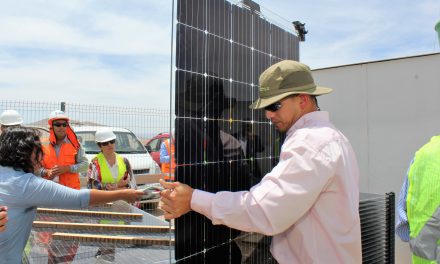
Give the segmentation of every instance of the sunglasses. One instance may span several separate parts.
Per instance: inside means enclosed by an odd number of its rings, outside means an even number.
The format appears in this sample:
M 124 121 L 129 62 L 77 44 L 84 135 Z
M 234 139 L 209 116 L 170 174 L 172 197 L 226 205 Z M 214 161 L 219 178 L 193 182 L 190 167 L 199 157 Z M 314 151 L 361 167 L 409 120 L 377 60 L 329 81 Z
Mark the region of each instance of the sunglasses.
M 265 107 L 264 110 L 271 111 L 271 112 L 275 112 L 279 110 L 280 108 L 281 110 L 282 105 L 281 101 L 277 101 L 279 102 L 276 102 L 270 105 Z M 286 98 L 293 97 L 291 98 L 296 97 L 297 97 L 301 95 L 302 94 L 294 94 L 289 96 Z
M 53 126 L 58 127 L 66 127 L 69 125 L 65 122 L 63 123 L 53 123 Z
M 104 142 L 98 144 L 101 146 L 107 146 L 109 144 L 114 144 L 116 140 L 114 139 L 112 140 L 111 140 L 107 142 Z
M 282 106 L 281 102 L 277 101 L 279 102 L 276 102 L 268 106 L 264 107 L 264 110 L 272 112 L 275 112 L 279 110 L 279 108 L 280 110 Z

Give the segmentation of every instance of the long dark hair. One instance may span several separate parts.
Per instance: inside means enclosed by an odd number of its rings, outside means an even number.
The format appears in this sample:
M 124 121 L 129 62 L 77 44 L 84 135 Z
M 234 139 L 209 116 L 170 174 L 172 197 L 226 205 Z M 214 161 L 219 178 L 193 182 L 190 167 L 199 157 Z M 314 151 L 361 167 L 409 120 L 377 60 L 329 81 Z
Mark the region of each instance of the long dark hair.
M 28 173 L 34 173 L 34 164 L 36 161 L 31 158 L 33 152 L 35 149 L 35 160 L 42 156 L 42 149 L 40 141 L 40 134 L 36 129 L 21 127 L 10 127 L 0 135 L 0 165 L 3 166 L 11 167 L 16 170 L 22 170 Z

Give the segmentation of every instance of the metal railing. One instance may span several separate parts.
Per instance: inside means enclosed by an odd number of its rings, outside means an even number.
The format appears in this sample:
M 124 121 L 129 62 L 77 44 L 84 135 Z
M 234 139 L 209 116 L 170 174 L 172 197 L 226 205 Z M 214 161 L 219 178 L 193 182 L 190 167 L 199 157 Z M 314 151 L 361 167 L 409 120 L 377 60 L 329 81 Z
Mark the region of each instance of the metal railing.
M 170 111 L 167 109 L 154 109 L 134 107 L 118 106 L 94 105 L 60 102 L 28 101 L 22 101 L 0 100 L 0 112 L 9 109 L 17 110 L 22 116 L 24 120 L 24 125 L 29 125 L 47 128 L 47 120 L 51 112 L 55 110 L 63 110 L 69 117 L 73 126 L 89 125 L 90 126 L 107 126 L 124 128 L 131 131 L 143 142 L 162 132 L 169 132 L 170 116 Z

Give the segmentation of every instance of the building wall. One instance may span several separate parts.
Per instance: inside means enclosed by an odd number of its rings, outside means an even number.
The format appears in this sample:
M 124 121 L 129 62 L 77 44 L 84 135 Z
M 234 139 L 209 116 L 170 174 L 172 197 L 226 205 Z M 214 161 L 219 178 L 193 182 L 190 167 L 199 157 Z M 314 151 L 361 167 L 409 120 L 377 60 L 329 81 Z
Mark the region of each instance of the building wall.
M 333 94 L 322 96 L 319 100 L 321 109 L 329 111 L 333 123 L 349 138 L 357 155 L 361 173 L 360 188 L 362 192 L 379 193 L 396 192 L 396 202 L 409 164 L 416 150 L 424 144 L 434 135 L 440 134 L 440 53 L 425 55 L 321 69 L 313 70 L 316 84 L 334 88 Z M 410 263 L 409 247 L 396 236 L 396 263 Z

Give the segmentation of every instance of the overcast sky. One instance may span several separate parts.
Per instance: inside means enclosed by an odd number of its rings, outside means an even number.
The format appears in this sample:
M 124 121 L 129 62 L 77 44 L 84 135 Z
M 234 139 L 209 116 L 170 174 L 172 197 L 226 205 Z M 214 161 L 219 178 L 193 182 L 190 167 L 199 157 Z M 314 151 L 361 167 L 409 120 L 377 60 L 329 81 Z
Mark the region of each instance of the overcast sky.
M 51 0 L 2 0 L 0 12 L 0 100 L 31 100 L 56 102 L 63 101 L 88 104 L 115 105 L 168 109 L 170 64 L 171 0 L 71 0 L 67 1 Z M 300 60 L 314 68 L 431 53 L 440 51 L 438 40 L 434 28 L 435 23 L 440 20 L 440 0 L 388 0 L 352 1 L 346 0 L 312 1 L 298 0 L 259 0 L 260 4 L 289 21 L 298 20 L 306 24 L 306 28 L 309 32 L 300 46 Z

